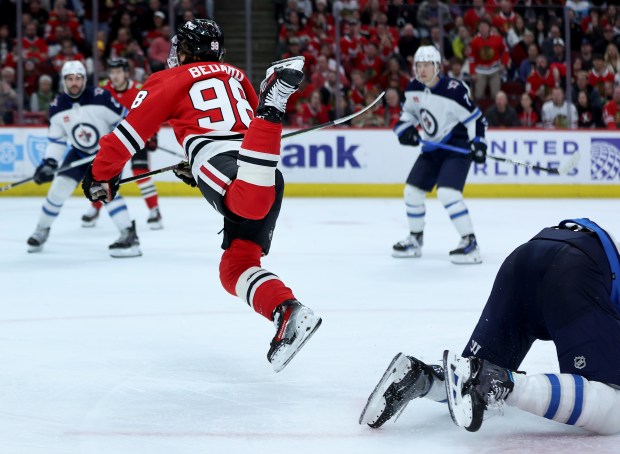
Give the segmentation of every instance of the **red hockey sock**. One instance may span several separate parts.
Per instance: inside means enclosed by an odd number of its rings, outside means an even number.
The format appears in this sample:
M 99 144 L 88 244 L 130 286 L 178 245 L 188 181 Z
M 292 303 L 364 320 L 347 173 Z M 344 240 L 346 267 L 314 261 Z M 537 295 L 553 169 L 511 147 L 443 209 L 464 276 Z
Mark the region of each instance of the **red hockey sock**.
M 262 219 L 269 211 L 275 199 L 275 173 L 280 154 L 280 144 L 282 128 L 280 124 L 276 124 L 259 118 L 254 118 L 245 136 L 240 148 L 238 161 L 239 167 L 236 180 L 229 186 L 224 200 L 226 207 L 234 213 L 246 219 Z
M 257 244 L 251 241 L 235 239 L 223 254 L 220 265 L 220 277 L 223 287 L 230 293 L 239 297 L 248 303 L 258 313 L 271 321 L 274 309 L 284 301 L 295 298 L 290 288 L 286 287 L 282 281 L 274 274 L 260 267 L 260 259 L 262 255 L 262 248 Z
M 136 182 L 139 188 L 147 206 L 150 209 L 154 208 L 158 206 L 158 197 L 157 190 L 151 178 L 147 177 L 148 178 L 141 179 Z M 148 172 L 148 169 L 138 168 L 140 169 L 132 169 L 133 175 L 135 176 L 143 174 Z

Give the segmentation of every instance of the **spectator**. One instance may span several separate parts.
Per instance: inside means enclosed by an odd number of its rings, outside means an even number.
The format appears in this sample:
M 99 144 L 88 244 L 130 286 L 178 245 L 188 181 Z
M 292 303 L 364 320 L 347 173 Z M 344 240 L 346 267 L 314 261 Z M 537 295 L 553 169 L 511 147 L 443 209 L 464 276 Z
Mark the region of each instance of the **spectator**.
M 586 38 L 583 38 L 581 43 L 579 59 L 580 57 L 582 64 L 582 70 L 589 71 L 592 67 L 592 45 L 590 39 Z
M 539 115 L 534 108 L 532 99 L 528 93 L 523 93 L 520 100 L 520 112 L 518 116 L 521 126 L 530 128 L 538 126 L 540 119 Z
M 45 26 L 49 19 L 49 14 L 47 10 L 41 6 L 41 0 L 30 0 L 26 9 L 26 12 L 31 16 L 33 20 L 37 25 L 37 33 L 39 36 L 43 36 Z
M 51 61 L 55 71 L 59 74 L 63 65 L 67 61 L 74 60 L 78 60 L 85 64 L 85 59 L 83 55 L 77 51 L 71 38 L 63 38 L 60 44 L 62 49 L 53 57 Z
M 394 88 L 388 88 L 385 93 L 385 105 L 378 108 L 376 114 L 383 117 L 383 121 L 385 126 L 393 129 L 396 124 L 400 119 L 401 111 L 401 104 L 400 106 L 401 98 L 400 91 Z
M 565 89 L 566 75 L 566 63 L 565 46 L 564 41 L 560 38 L 554 39 L 553 52 L 553 60 L 549 62 L 550 64 L 549 66 L 554 78 L 556 86 L 563 86 Z
M 107 49 L 109 53 L 110 58 L 114 59 L 122 57 L 125 58 L 127 57 L 129 50 L 128 50 L 131 37 L 130 30 L 124 27 L 118 29 L 116 38 Z
M 454 56 L 461 60 L 465 60 L 467 57 L 467 52 L 469 48 L 471 40 L 472 39 L 467 27 L 463 25 L 459 27 L 456 37 L 452 40 L 452 49 Z
M 350 68 L 358 58 L 359 56 L 363 54 L 364 47 L 369 40 L 361 34 L 360 22 L 355 19 L 350 19 L 344 22 L 343 35 L 339 41 L 341 57 L 346 68 Z
M 490 25 L 489 21 L 485 19 L 481 19 L 479 23 L 479 33 L 471 42 L 470 70 L 475 84 L 475 95 L 476 99 L 484 98 L 487 87 L 489 85 L 491 98 L 494 98 L 498 91 L 500 90 L 501 80 L 509 61 L 509 55 L 506 47 L 501 37 L 497 35 L 490 35 Z
M 560 86 L 552 89 L 551 99 L 544 104 L 542 110 L 542 114 L 543 126 L 546 128 L 567 129 L 566 128 L 574 129 L 577 127 L 578 117 L 577 111 L 574 105 L 571 102 L 570 107 L 564 96 L 564 92 Z
M 52 91 L 52 78 L 49 76 L 44 74 L 39 77 L 38 82 L 38 90 L 30 96 L 30 111 L 41 114 L 48 118 L 49 112 L 49 106 L 56 94 Z
M 357 128 L 374 127 L 384 127 L 386 124 L 383 116 L 378 112 L 380 107 L 378 104 L 363 114 L 356 117 L 351 121 L 352 126 Z M 366 106 L 370 105 L 374 100 L 376 96 L 376 92 L 371 91 L 366 94 L 365 101 Z
M 13 124 L 13 113 L 17 107 L 18 99 L 17 94 L 13 86 L 15 79 L 15 70 L 10 67 L 4 67 L 0 73 L 0 124 Z
M 366 76 L 368 82 L 374 85 L 379 83 L 379 79 L 384 67 L 384 63 L 378 55 L 378 51 L 376 43 L 372 41 L 367 41 L 363 47 L 363 53 L 358 55 L 353 64 L 353 68 L 362 71 Z
M 484 0 L 473 0 L 472 8 L 466 11 L 464 18 L 464 23 L 468 30 L 471 35 L 475 34 L 478 29 L 479 21 L 487 16 L 488 19 L 488 13 L 484 5 Z
M 147 54 L 150 66 L 153 72 L 162 71 L 160 70 L 166 69 L 167 58 L 170 50 L 170 43 L 168 38 L 170 31 L 169 26 L 165 25 L 161 28 L 161 35 L 153 39 L 148 49 Z
M 576 20 L 574 12 L 571 10 L 569 10 L 570 45 L 570 49 L 571 53 L 578 53 L 580 49 L 580 44 L 583 38 L 583 33 L 582 29 L 578 20 Z
M 12 40 L 9 26 L 5 24 L 0 26 L 0 66 L 5 66 L 5 62 L 8 56 L 12 52 L 13 46 L 13 38 Z
M 514 108 L 508 104 L 508 99 L 506 93 L 500 90 L 497 93 L 495 97 L 495 104 L 489 107 L 485 113 L 489 126 L 507 128 L 520 126 L 520 122 L 517 116 L 517 114 Z
M 603 121 L 607 129 L 620 129 L 620 86 L 615 86 L 613 93 L 613 98 L 604 105 L 603 112 Z
M 361 23 L 368 26 L 375 27 L 379 20 L 379 16 L 384 13 L 384 11 L 379 0 L 369 0 L 361 14 Z
M 351 73 L 351 85 L 348 92 L 348 96 L 352 105 L 353 109 L 357 111 L 361 109 L 365 100 L 366 96 L 370 89 L 369 83 L 367 85 L 366 74 L 359 70 L 353 70 Z
M 598 91 L 602 98 L 605 96 L 605 84 L 608 83 L 614 84 L 614 73 L 610 71 L 605 62 L 604 57 L 600 54 L 594 54 L 593 59 L 593 66 L 588 75 L 588 84 Z
M 607 23 L 603 28 L 603 34 L 602 38 L 595 42 L 594 51 L 596 53 L 604 54 L 608 45 L 611 44 L 619 45 L 619 36 L 616 35 L 613 24 Z
M 149 47 L 156 38 L 162 38 L 169 39 L 169 27 L 168 30 L 168 34 L 164 31 L 164 27 L 166 22 L 166 15 L 161 11 L 156 11 L 153 15 L 153 19 L 154 27 L 148 31 L 144 32 L 144 37 L 142 43 L 144 49 L 148 49 Z M 182 22 L 185 23 L 186 21 Z
M 309 102 L 303 103 L 303 107 L 302 114 L 306 124 L 310 126 L 322 124 L 329 122 L 329 108 L 321 102 L 321 92 L 315 89 L 310 96 Z
M 471 76 L 468 72 L 464 70 L 463 65 L 463 61 L 457 58 L 458 57 L 453 57 L 450 62 L 450 64 L 448 72 L 448 76 L 455 79 L 463 82 L 470 86 L 472 82 Z
M 130 63 L 130 65 L 133 69 L 133 73 L 132 78 L 139 82 L 144 82 L 151 73 L 151 70 L 146 56 L 136 40 L 131 40 L 128 44 L 127 51 L 125 56 Z
M 401 29 L 407 24 L 416 25 L 416 17 L 417 13 L 415 4 L 410 0 L 392 0 L 388 5 L 387 11 L 388 23 L 391 26 L 397 27 Z
M 417 21 L 421 38 L 429 36 L 431 27 L 436 26 L 443 26 L 444 29 L 452 23 L 452 18 L 448 6 L 438 0 L 424 0 L 420 6 L 417 13 Z
M 527 58 L 522 61 L 519 67 L 518 76 L 519 80 L 525 84 L 528 78 L 532 73 L 535 68 L 537 59 L 539 53 L 538 44 L 533 43 L 528 46 L 527 53 Z
M 602 106 L 602 101 L 598 91 L 588 84 L 588 73 L 584 71 L 579 71 L 576 76 L 576 81 L 573 87 L 572 99 L 577 99 L 578 93 L 582 91 L 586 92 L 590 104 L 599 108 L 603 107 Z
M 602 113 L 600 108 L 590 103 L 587 92 L 585 91 L 579 91 L 577 99 L 578 127 L 591 129 L 594 128 L 604 127 L 602 120 Z
M 58 38 L 56 35 L 56 29 L 59 27 L 66 27 L 69 31 L 74 42 L 80 49 L 85 43 L 84 34 L 82 28 L 73 11 L 67 10 L 64 0 L 55 0 L 54 8 L 50 13 L 49 19 L 45 28 L 45 40 L 49 43 L 58 43 Z
M 537 98 L 543 102 L 547 100 L 550 95 L 552 90 L 556 85 L 553 75 L 548 66 L 547 60 L 544 55 L 538 55 L 536 62 L 536 66 L 531 74 L 527 79 L 526 86 L 526 90 L 533 98 Z
M 25 26 L 24 31 L 24 35 L 22 40 L 22 44 L 24 52 L 24 58 L 29 59 L 33 59 L 41 63 L 45 62 L 48 57 L 48 46 L 46 42 L 37 35 L 37 28 L 36 23 L 32 22 Z
M 614 44 L 610 43 L 607 47 L 604 58 L 605 58 L 605 62 L 608 68 L 615 74 L 620 74 L 620 56 L 618 51 L 618 47 Z
M 509 30 L 514 28 L 516 24 L 518 16 L 514 13 L 512 4 L 511 0 L 501 0 L 500 11 L 493 18 L 493 24 L 498 30 L 502 36 L 506 36 Z M 524 23 L 520 30 L 521 32 L 524 27 Z
M 400 63 L 397 57 L 393 56 L 388 59 L 386 64 L 386 68 L 379 79 L 379 85 L 385 89 L 389 87 L 396 88 L 400 92 L 404 92 L 410 78 L 408 74 L 404 73 L 401 69 Z
M 443 40 L 442 37 L 442 33 L 440 27 L 436 26 L 432 26 L 430 30 L 429 43 L 439 50 L 442 56 L 442 67 L 446 68 L 449 64 L 449 60 L 455 55 L 452 49 L 452 45 L 450 40 L 446 33 L 443 33 Z
M 399 53 L 403 59 L 407 62 L 407 66 L 412 69 L 413 62 L 413 58 L 416 51 L 420 44 L 420 42 L 417 36 L 414 28 L 411 24 L 407 23 L 401 30 L 401 36 L 398 45 Z
M 519 15 L 516 24 L 514 28 L 509 29 L 506 39 L 508 43 L 513 68 L 516 71 L 519 67 L 522 61 L 527 58 L 528 47 L 534 42 L 534 35 L 532 31 L 524 28 L 521 29 L 517 27 L 524 26 L 523 20 Z

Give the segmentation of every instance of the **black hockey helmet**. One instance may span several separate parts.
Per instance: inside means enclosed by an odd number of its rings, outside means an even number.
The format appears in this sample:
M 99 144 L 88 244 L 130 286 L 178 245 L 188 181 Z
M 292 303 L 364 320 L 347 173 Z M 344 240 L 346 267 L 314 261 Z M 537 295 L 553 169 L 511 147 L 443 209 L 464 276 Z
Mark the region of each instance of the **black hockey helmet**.
M 111 58 L 107 60 L 107 69 L 109 70 L 113 68 L 122 68 L 124 71 L 129 72 L 129 64 L 126 58 Z
M 217 62 L 222 61 L 224 53 L 224 36 L 222 30 L 215 21 L 208 19 L 194 19 L 187 22 L 177 30 L 177 34 L 173 37 L 168 62 L 169 67 L 174 67 L 179 65 L 178 52 L 191 55 L 199 61 L 212 61 Z

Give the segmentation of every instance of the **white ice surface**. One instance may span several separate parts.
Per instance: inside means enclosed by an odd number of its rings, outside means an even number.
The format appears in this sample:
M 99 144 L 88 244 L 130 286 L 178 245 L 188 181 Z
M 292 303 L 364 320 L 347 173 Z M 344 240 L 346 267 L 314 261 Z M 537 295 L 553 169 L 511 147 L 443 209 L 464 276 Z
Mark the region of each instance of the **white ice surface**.
M 262 264 L 280 276 L 294 291 L 297 297 L 323 317 L 323 326 L 285 370 L 275 375 L 265 357 L 274 327 L 220 287 L 218 271 L 221 220 L 201 198 L 161 198 L 165 230 L 152 232 L 145 227 L 146 209 L 141 199 L 127 199 L 137 223 L 144 256 L 132 259 L 110 259 L 106 248 L 118 234 L 105 214 L 95 229 L 81 229 L 79 219 L 87 204 L 82 198 L 68 200 L 42 253 L 27 254 L 25 241 L 34 229 L 43 198 L 0 198 L 0 454 L 270 453 L 483 453 L 620 452 L 620 436 L 600 437 L 507 407 L 504 417 L 491 417 L 475 435 L 454 426 L 444 405 L 422 400 L 413 401 L 398 421 L 376 431 L 356 424 L 366 399 L 395 353 L 402 351 L 430 362 L 439 360 L 445 347 L 460 353 L 484 305 L 500 263 L 510 251 L 545 227 L 568 217 L 591 217 L 620 237 L 620 203 L 616 200 L 468 200 L 485 262 L 481 265 L 457 266 L 449 263 L 447 254 L 459 240 L 438 200 L 428 201 L 424 254 L 420 259 L 391 259 L 391 245 L 407 233 L 402 200 L 390 199 L 285 199 L 272 250 Z M 537 343 L 521 368 L 530 372 L 556 372 L 558 368 L 552 343 Z

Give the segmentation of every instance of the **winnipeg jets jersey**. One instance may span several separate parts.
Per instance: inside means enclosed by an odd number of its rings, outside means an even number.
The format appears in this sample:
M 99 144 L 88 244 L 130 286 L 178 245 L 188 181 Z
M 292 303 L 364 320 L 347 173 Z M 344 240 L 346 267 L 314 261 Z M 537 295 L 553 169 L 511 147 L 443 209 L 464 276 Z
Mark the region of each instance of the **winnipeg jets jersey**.
M 73 147 L 87 154 L 97 153 L 100 138 L 112 131 L 116 125 L 126 115 L 126 109 L 119 103 L 112 96 L 107 90 L 87 86 L 81 96 L 75 100 L 64 93 L 58 95 L 50 105 L 49 115 L 50 119 L 50 125 L 48 131 L 48 143 L 45 154 L 45 158 L 53 158 L 60 161 L 65 151 L 67 143 Z
M 422 83 L 415 79 L 410 81 L 405 91 L 405 98 L 400 119 L 404 123 L 422 127 L 422 138 L 427 141 L 448 143 L 460 139 L 467 141 L 484 141 L 486 121 L 479 108 L 474 105 L 469 95 L 469 89 L 463 82 L 447 77 L 441 77 L 438 83 L 432 88 L 428 88 Z M 424 145 L 421 151 L 429 151 L 438 148 L 430 145 Z

